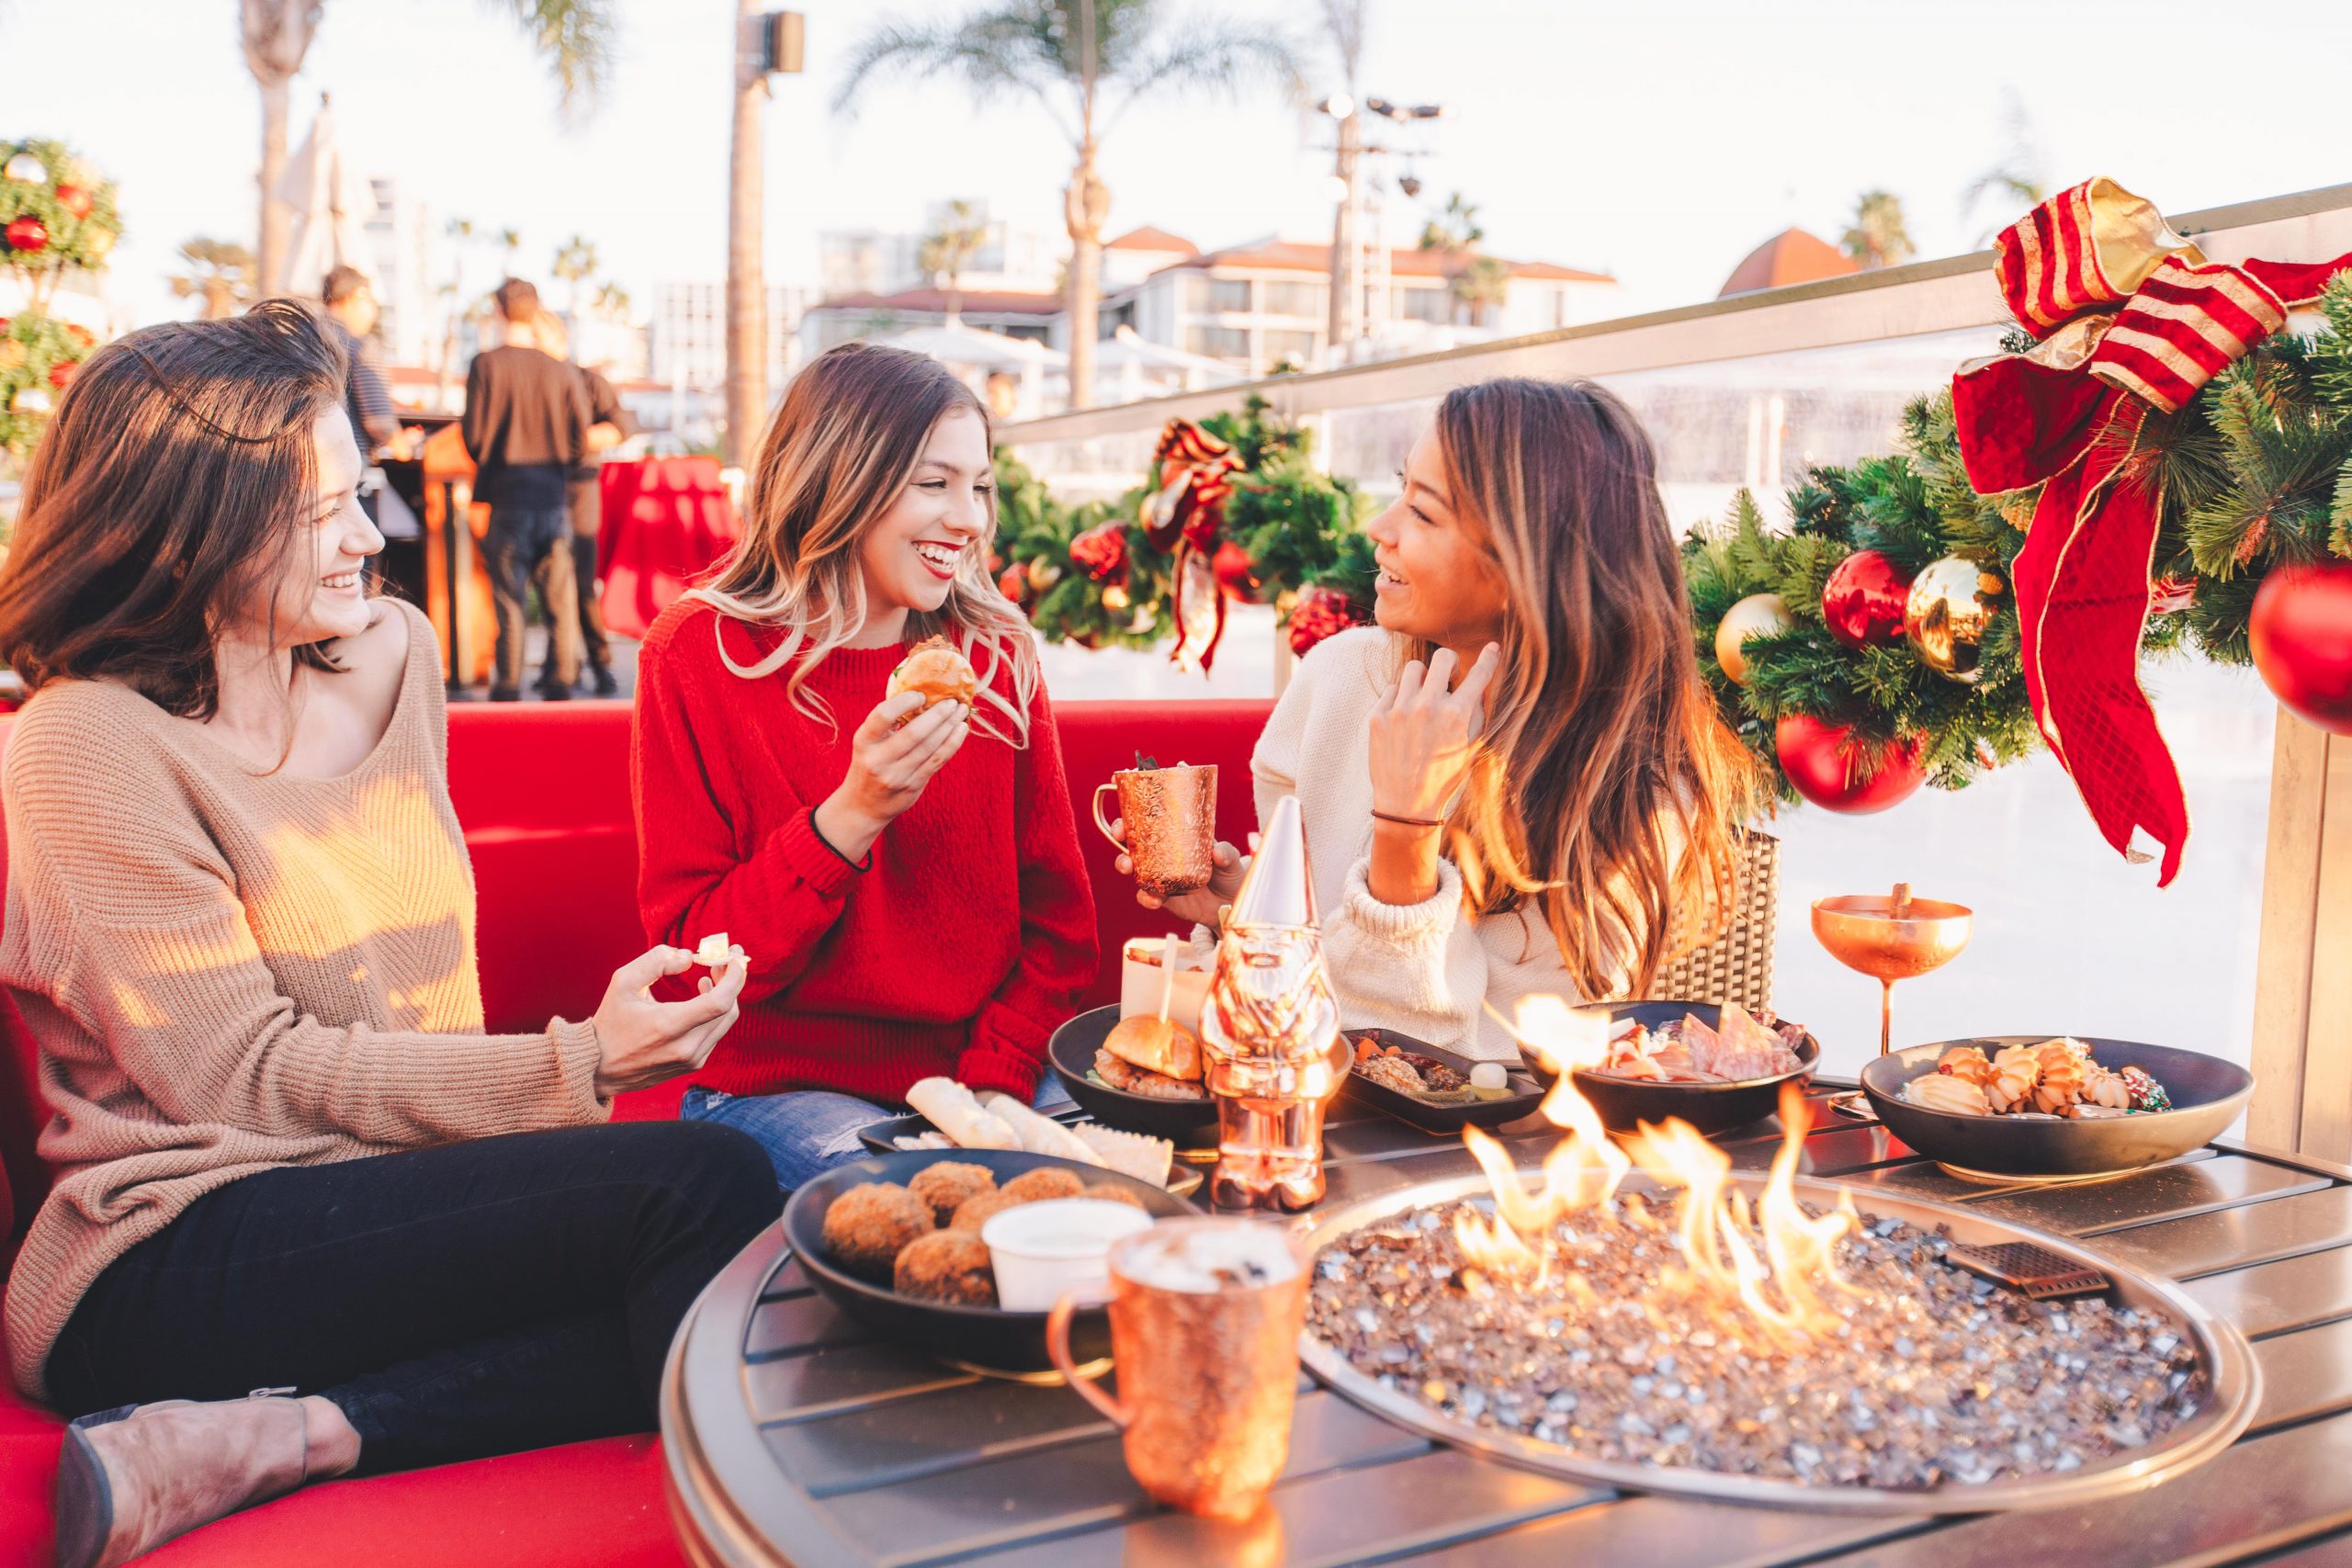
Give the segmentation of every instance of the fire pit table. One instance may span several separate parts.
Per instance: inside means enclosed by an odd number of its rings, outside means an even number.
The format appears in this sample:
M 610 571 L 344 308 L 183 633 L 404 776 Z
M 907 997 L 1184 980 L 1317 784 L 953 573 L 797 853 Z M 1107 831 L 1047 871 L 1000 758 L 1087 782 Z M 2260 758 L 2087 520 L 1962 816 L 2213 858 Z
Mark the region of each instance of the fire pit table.
M 1982 1185 L 1952 1178 L 1874 1128 L 1826 1115 L 1818 1084 L 1805 1173 L 1896 1198 L 1934 1200 L 2069 1237 L 2144 1275 L 2171 1281 L 2251 1341 L 2263 1391 L 2249 1430 L 2228 1450 L 2153 1489 L 2059 1510 L 1968 1517 L 1864 1515 L 1714 1503 L 1609 1489 L 1516 1467 L 1396 1426 L 1302 1377 L 1287 1472 L 1252 1527 L 1223 1526 L 1156 1508 L 1129 1478 L 1111 1427 L 1069 1389 L 977 1378 L 871 1338 L 820 1301 L 775 1231 L 750 1247 L 706 1292 L 673 1348 L 662 1408 L 673 1522 L 696 1562 L 831 1568 L 869 1564 L 1153 1565 L 1398 1562 L 1548 1565 L 1573 1561 L 1672 1565 L 1845 1562 L 1961 1564 L 2352 1563 L 2352 1169 L 2222 1141 L 2135 1175 L 2070 1186 Z M 1328 1136 L 1327 1211 L 1478 1168 L 1460 1144 L 1340 1106 Z M 1780 1134 L 1770 1122 L 1720 1140 L 1739 1168 L 1763 1168 Z M 1533 1119 L 1502 1132 L 1511 1154 L 1531 1165 L 1557 1141 L 1556 1129 Z

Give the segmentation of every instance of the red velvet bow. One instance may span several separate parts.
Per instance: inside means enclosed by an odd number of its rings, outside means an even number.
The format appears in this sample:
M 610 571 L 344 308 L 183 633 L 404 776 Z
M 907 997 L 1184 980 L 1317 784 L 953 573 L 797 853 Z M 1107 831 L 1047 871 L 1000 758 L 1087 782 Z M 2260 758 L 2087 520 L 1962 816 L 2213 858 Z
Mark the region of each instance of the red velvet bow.
M 2130 859 L 2135 825 L 2165 847 L 2158 886 L 2177 875 L 2189 824 L 2179 775 L 2138 677 L 2138 648 L 2151 604 L 2150 578 L 2162 496 L 2148 464 L 2132 462 L 2148 410 L 2177 413 L 2211 378 L 2284 322 L 2289 306 L 2309 301 L 2352 254 L 2322 264 L 2211 264 L 2147 202 L 2101 177 L 2056 196 L 1998 237 L 1998 276 L 2009 309 L 2041 342 L 2031 353 L 1973 361 L 1953 377 L 1954 413 L 1971 485 L 1985 495 L 2042 484 L 2026 544 L 2012 566 L 2026 684 L 2036 723 L 2109 843 Z
M 1171 570 L 1176 639 L 1170 657 L 1176 662 L 1196 661 L 1203 671 L 1209 670 L 1224 628 L 1226 606 L 1210 562 L 1223 525 L 1223 508 L 1242 462 L 1231 446 L 1189 420 L 1170 419 L 1154 452 L 1160 485 L 1143 502 L 1141 520 L 1148 539 L 1156 548 L 1175 551 Z

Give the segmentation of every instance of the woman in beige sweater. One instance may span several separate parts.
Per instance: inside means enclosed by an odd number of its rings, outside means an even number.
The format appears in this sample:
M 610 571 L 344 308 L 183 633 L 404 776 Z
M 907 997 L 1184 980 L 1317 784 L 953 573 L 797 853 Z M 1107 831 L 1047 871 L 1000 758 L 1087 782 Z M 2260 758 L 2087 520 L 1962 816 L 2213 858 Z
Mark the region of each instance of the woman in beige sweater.
M 1517 1043 L 1496 1019 L 1534 993 L 1592 998 L 1642 995 L 1674 944 L 1713 930 L 1734 869 L 1729 829 L 1755 806 L 1753 773 L 1697 682 L 1682 575 L 1645 434 L 1620 400 L 1593 384 L 1502 379 L 1456 389 L 1409 452 L 1397 501 L 1369 524 L 1378 564 L 1376 626 L 1339 634 L 1310 652 L 1275 708 L 1252 758 L 1260 819 L 1283 794 L 1299 796 L 1329 964 L 1350 1027 L 1386 1027 L 1474 1057 L 1515 1058 Z M 1170 903 L 1177 913 L 1205 919 L 1238 888 L 1242 860 L 1222 844 L 1213 886 Z
M 33 688 L 0 764 L 9 852 L 0 971 L 37 1040 L 50 1117 L 40 1151 L 60 1175 L 7 1279 L 6 1332 L 17 1384 L 74 1413 L 58 1483 L 61 1562 L 115 1564 L 223 1513 L 325 1475 L 433 1463 L 648 1427 L 669 1338 L 701 1285 L 777 1212 L 766 1160 L 751 1140 L 714 1125 L 605 1125 L 612 1095 L 695 1066 L 734 1020 L 740 954 L 686 1001 L 654 1003 L 646 987 L 690 967 L 691 954 L 658 948 L 618 971 L 593 1018 L 516 1036 L 483 1032 L 470 870 L 447 791 L 443 690 L 431 626 L 413 608 L 367 596 L 367 560 L 383 543 L 356 502 L 361 463 L 341 399 L 342 353 L 300 308 L 279 300 L 240 320 L 148 328 L 98 352 L 70 385 L 31 467 L 0 591 L 0 652 Z

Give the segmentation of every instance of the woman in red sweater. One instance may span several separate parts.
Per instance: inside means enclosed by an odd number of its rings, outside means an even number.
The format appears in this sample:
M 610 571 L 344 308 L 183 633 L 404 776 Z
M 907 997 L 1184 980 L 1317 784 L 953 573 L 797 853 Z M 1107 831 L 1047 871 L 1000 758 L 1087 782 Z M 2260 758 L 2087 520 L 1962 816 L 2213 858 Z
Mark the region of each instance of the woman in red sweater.
M 1046 1042 L 1096 972 L 1095 926 L 1050 709 L 1026 619 L 997 592 L 986 566 L 996 514 L 987 414 L 969 390 L 927 356 L 854 342 L 827 352 L 797 376 L 763 439 L 752 475 L 745 536 L 710 581 L 660 615 L 641 649 L 631 771 L 640 849 L 639 904 L 646 929 L 689 946 L 721 931 L 749 956 L 740 1023 L 688 1088 L 683 1115 L 738 1126 L 764 1145 L 786 1190 L 863 1151 L 857 1134 L 928 1076 L 1050 1105 L 1067 1099 L 1042 1067 Z M 908 644 L 944 634 L 969 657 L 980 679 L 975 705 L 885 693 Z

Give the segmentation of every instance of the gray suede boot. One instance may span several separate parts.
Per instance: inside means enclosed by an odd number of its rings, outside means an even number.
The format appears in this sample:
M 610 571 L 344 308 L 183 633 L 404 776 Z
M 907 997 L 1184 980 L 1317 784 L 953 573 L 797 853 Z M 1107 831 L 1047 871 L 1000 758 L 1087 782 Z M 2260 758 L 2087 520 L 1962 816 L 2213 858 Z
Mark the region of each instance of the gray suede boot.
M 59 1568 L 113 1568 L 198 1527 L 295 1489 L 308 1479 L 307 1412 L 286 1390 L 258 1390 L 244 1399 L 202 1403 L 176 1400 L 118 1408 L 81 1417 L 69 1426 L 61 1459 L 56 1506 Z

